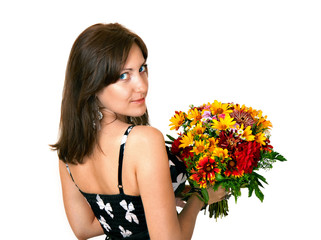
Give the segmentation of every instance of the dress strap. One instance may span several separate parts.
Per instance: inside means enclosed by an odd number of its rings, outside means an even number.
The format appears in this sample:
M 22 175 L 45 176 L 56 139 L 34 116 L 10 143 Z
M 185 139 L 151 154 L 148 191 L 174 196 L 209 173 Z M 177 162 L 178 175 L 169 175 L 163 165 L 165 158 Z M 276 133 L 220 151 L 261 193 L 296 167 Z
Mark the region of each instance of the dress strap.
M 75 182 L 72 175 L 68 165 L 66 162 L 66 167 L 72 180 L 77 188 L 80 190 L 78 186 Z
M 128 127 L 123 136 L 121 142 L 119 156 L 118 176 L 118 187 L 121 194 L 125 193 L 123 191 L 122 178 L 122 174 L 123 158 L 124 154 L 125 144 L 127 140 L 128 135 L 134 126 L 135 125 L 132 125 Z

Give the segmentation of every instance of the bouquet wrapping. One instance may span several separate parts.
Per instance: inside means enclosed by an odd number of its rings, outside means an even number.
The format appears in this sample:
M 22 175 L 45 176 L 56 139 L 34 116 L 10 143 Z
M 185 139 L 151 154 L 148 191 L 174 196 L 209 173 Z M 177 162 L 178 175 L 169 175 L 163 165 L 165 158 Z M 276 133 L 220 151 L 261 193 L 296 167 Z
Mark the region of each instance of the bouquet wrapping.
M 221 103 L 216 100 L 212 103 L 204 104 L 198 107 L 191 105 L 187 112 L 180 111 L 176 111 L 174 116 L 170 120 L 171 130 L 176 130 L 179 135 L 175 138 L 167 134 L 170 141 L 166 141 L 170 148 L 171 152 L 180 158 L 185 163 L 189 185 L 194 188 L 198 189 L 201 194 L 200 198 L 206 203 L 208 202 L 208 194 L 206 189 L 210 187 L 217 189 L 220 184 L 233 195 L 236 202 L 241 193 L 241 188 L 248 188 L 250 198 L 253 193 L 263 202 L 264 196 L 261 190 L 263 183 L 267 184 L 266 179 L 257 172 L 261 169 L 271 169 L 273 165 L 277 160 L 282 161 L 287 161 L 284 157 L 274 150 L 270 142 L 270 132 L 272 124 L 262 112 L 246 106 L 232 103 Z M 226 199 L 208 206 L 209 216 L 217 218 L 228 215 L 228 203 Z

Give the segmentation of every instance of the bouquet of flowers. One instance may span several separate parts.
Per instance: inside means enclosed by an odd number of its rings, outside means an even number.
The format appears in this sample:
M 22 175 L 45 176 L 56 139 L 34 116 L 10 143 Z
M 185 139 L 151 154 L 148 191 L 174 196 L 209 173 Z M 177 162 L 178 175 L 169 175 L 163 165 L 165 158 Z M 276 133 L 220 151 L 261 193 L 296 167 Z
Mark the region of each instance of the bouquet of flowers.
M 176 111 L 174 116 L 170 120 L 171 130 L 179 131 L 177 139 L 167 135 L 170 140 L 165 142 L 170 145 L 171 152 L 180 158 L 184 163 L 186 167 L 188 177 L 188 181 L 191 187 L 198 189 L 201 194 L 200 197 L 206 204 L 208 201 L 208 194 L 206 188 L 211 187 L 215 190 L 220 185 L 229 190 L 231 194 L 235 197 L 235 202 L 241 194 L 241 188 L 248 188 L 250 198 L 254 192 L 261 201 L 265 198 L 261 190 L 263 186 L 262 182 L 267 184 L 266 179 L 256 171 L 260 169 L 271 169 L 274 162 L 278 161 L 287 161 L 284 157 L 275 151 L 270 144 L 270 132 L 272 125 L 267 116 L 263 116 L 262 111 L 232 103 L 221 103 L 216 100 L 212 103 L 204 104 L 199 107 L 191 105 L 188 112 Z M 211 204 L 208 208 L 210 217 L 222 217 L 228 215 L 228 205 L 227 198 L 217 203 Z

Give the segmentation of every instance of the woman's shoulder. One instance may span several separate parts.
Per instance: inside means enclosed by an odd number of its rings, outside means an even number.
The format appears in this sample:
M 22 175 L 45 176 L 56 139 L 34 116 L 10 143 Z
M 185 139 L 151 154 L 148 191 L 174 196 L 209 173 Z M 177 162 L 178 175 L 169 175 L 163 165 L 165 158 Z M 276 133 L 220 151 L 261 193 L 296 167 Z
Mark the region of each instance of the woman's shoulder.
M 128 149 L 130 149 L 134 151 L 134 155 L 139 154 L 143 159 L 142 155 L 147 156 L 156 152 L 163 152 L 165 149 L 165 140 L 163 134 L 156 128 L 149 126 L 135 126 L 132 130 L 128 137 Z
M 160 130 L 157 129 L 157 128 L 150 126 L 144 126 L 140 125 L 134 127 L 131 134 L 133 139 L 136 142 L 144 142 L 149 143 L 157 141 L 164 142 L 164 137 Z

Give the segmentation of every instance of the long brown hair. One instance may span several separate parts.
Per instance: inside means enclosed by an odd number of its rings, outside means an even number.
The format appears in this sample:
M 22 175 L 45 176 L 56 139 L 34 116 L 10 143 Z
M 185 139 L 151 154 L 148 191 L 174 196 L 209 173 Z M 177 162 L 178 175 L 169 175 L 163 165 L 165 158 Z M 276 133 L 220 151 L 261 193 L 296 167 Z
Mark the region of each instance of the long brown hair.
M 60 131 L 58 142 L 51 146 L 53 150 L 57 150 L 59 159 L 66 163 L 83 163 L 83 157 L 91 154 L 97 141 L 97 134 L 98 128 L 92 125 L 100 123 L 97 114 L 97 110 L 96 93 L 110 84 L 114 83 L 119 79 L 120 73 L 127 59 L 131 46 L 135 43 L 139 46 L 146 61 L 148 54 L 147 47 L 143 41 L 139 36 L 117 23 L 113 24 L 96 24 L 83 31 L 77 38 L 72 47 L 67 65 L 65 79 L 61 108 Z M 135 118 L 127 117 L 128 123 L 138 125 L 148 125 L 148 111 L 141 117 Z

